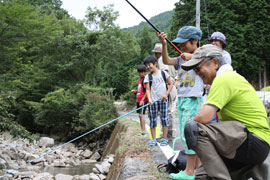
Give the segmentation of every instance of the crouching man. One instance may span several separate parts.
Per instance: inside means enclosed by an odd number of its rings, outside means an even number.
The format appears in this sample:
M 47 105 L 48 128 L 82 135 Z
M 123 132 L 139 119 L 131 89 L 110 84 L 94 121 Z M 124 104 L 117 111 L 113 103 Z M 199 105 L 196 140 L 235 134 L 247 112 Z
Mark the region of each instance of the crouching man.
M 265 109 L 262 102 L 254 89 L 243 76 L 232 70 L 231 66 L 227 64 L 223 66 L 222 50 L 216 46 L 208 44 L 197 49 L 194 53 L 191 60 L 181 65 L 184 70 L 188 70 L 193 69 L 202 79 L 205 84 L 210 84 L 211 88 L 205 104 L 202 109 L 185 127 L 185 135 L 188 146 L 196 152 L 200 159 L 203 167 L 199 168 L 196 174 L 196 179 L 216 179 L 220 180 L 243 179 L 249 178 L 243 174 L 238 174 L 236 178 L 232 176 L 233 172 L 246 168 L 250 168 L 261 163 L 267 158 L 270 147 L 270 136 L 269 121 L 267 117 Z M 216 112 L 218 112 L 221 122 L 208 124 Z

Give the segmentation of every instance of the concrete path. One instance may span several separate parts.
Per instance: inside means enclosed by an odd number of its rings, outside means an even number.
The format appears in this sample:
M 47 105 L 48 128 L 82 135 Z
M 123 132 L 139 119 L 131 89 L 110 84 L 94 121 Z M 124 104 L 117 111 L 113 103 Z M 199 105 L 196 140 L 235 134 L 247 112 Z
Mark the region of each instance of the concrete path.
M 167 163 L 169 158 L 173 156 L 173 152 L 172 145 L 173 141 L 169 141 L 169 146 L 160 146 L 160 144 L 157 146 L 152 147 L 155 151 L 154 157 L 157 164 Z M 181 140 L 177 140 L 175 144 L 175 151 L 183 150 L 183 147 L 180 141 Z M 126 118 L 130 118 L 139 122 L 139 118 L 137 113 L 133 113 L 126 116 Z M 178 119 L 175 119 L 176 134 L 177 138 L 180 134 L 179 129 L 179 123 Z M 145 116 L 146 124 L 146 128 L 148 131 L 150 122 L 147 113 Z M 119 112 L 120 115 L 124 115 L 126 112 Z M 160 120 L 158 120 L 158 124 L 160 124 Z M 147 136 L 149 139 L 149 134 Z

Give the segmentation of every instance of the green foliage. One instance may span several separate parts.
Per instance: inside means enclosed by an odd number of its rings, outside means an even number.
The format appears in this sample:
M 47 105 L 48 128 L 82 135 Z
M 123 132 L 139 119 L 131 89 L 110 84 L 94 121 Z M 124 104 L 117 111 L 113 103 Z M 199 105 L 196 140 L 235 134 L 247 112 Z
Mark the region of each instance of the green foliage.
M 265 86 L 267 87 L 262 88 L 260 91 L 270 91 L 270 86 Z
M 104 7 L 103 10 L 100 10 L 96 8 L 93 9 L 90 7 L 87 8 L 86 17 L 86 23 L 89 27 L 90 29 L 97 30 L 104 30 L 110 28 L 115 28 L 116 26 L 114 23 L 114 22 L 117 18 L 119 15 L 119 13 L 113 11 L 113 5 L 111 4 L 109 5 Z
M 93 128 L 101 125 L 117 117 L 118 113 L 117 114 L 116 108 L 113 104 L 112 100 L 105 96 L 102 96 L 91 93 L 86 96 L 86 101 L 82 109 L 79 114 L 79 120 L 74 122 L 73 127 L 74 129 L 80 132 L 84 132 Z
M 15 116 L 12 112 L 12 109 L 16 106 L 15 102 L 15 98 L 11 94 L 2 92 L 0 90 L 0 130 L 1 132 L 8 131 L 12 135 L 15 137 L 19 137 L 26 138 L 32 141 L 35 140 L 39 139 L 38 138 L 37 136 L 33 135 L 22 126 L 15 121 Z
M 230 53 L 232 57 L 232 64 L 235 69 L 249 80 L 256 80 L 258 76 L 257 73 L 262 71 L 265 65 L 269 68 L 269 58 L 265 55 L 269 54 L 270 43 L 264 43 L 270 41 L 270 36 L 268 32 L 270 25 L 270 4 L 267 0 L 257 1 L 239 1 L 231 0 L 227 1 L 213 0 L 208 0 L 207 3 L 208 20 L 209 24 L 208 25 L 210 29 L 209 35 L 216 31 L 219 31 L 224 33 L 228 41 L 229 45 L 227 49 Z M 174 39 L 178 31 L 182 26 L 189 25 L 195 25 L 195 8 L 196 0 L 190 0 L 188 1 L 184 0 L 182 2 L 176 3 L 175 13 L 169 35 L 169 39 Z M 208 36 L 208 33 L 206 21 L 206 17 L 204 1 L 201 1 L 201 27 L 203 34 L 201 45 L 205 44 L 205 40 Z M 180 55 L 171 48 L 169 49 L 171 57 Z
M 40 103 L 32 102 L 28 101 L 27 104 L 33 108 L 35 113 L 34 114 L 35 123 L 39 125 L 43 126 L 47 133 L 58 132 L 60 128 L 62 131 L 69 135 L 73 135 L 77 133 L 83 133 L 111 120 L 117 116 L 117 112 L 112 100 L 113 98 L 111 90 L 107 89 L 97 88 L 91 87 L 85 84 L 78 84 L 66 90 L 61 88 L 53 92 L 48 93 L 44 98 L 42 98 Z

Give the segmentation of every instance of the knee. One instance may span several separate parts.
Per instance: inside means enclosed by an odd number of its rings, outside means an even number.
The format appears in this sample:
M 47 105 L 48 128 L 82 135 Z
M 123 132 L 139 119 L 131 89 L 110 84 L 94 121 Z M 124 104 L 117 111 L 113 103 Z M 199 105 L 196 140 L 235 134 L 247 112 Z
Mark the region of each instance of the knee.
M 189 149 L 191 149 L 197 145 L 198 137 L 198 128 L 197 123 L 193 120 L 188 120 L 185 126 L 184 130 L 184 134 L 186 141 L 186 143 Z

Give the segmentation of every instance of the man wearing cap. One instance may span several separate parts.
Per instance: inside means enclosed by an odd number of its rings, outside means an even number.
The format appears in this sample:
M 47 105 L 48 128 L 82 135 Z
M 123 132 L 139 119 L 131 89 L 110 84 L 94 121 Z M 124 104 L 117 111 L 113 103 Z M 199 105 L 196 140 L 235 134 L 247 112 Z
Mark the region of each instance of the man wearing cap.
M 226 38 L 224 34 L 220 32 L 214 32 L 211 36 L 208 41 L 212 44 L 217 46 L 223 50 L 222 54 L 225 62 L 226 62 L 226 63 L 231 65 L 231 57 L 230 53 L 225 50 L 225 49 L 227 46 L 227 42 Z
M 250 174 L 250 169 L 261 164 L 266 158 L 269 152 L 270 146 L 270 134 L 269 123 L 264 106 L 253 87 L 248 82 L 246 79 L 228 67 L 228 64 L 224 65 L 222 50 L 215 45 L 207 44 L 197 49 L 194 53 L 191 60 L 181 65 L 184 70 L 194 70 L 202 79 L 205 84 L 210 84 L 211 88 L 206 101 L 201 111 L 191 120 L 186 124 L 185 133 L 188 147 L 194 150 L 199 157 L 203 166 L 196 171 L 196 179 L 217 179 L 221 180 L 242 179 L 248 179 L 251 177 L 255 179 L 264 179 L 259 177 L 264 173 L 259 173 L 255 176 Z M 218 111 L 221 122 L 208 124 L 211 120 L 213 115 Z M 233 173 L 241 171 L 241 173 Z
M 176 174 L 170 174 L 170 178 L 175 179 L 181 180 L 194 179 L 194 175 L 196 163 L 198 159 L 194 151 L 187 147 L 186 140 L 184 134 L 184 128 L 187 121 L 195 116 L 203 105 L 203 100 L 202 96 L 203 92 L 203 84 L 202 79 L 192 70 L 188 71 L 182 70 L 182 65 L 186 60 L 191 59 L 192 55 L 197 48 L 202 35 L 202 31 L 194 26 L 183 26 L 178 32 L 176 39 L 173 40 L 173 44 L 174 43 L 181 46 L 180 47 L 184 52 L 179 57 L 173 58 L 169 58 L 167 50 L 166 34 L 162 32 L 157 34 L 162 45 L 162 55 L 163 63 L 169 65 L 174 65 L 177 70 L 178 68 L 178 83 L 177 88 L 178 100 L 177 104 L 180 132 L 181 141 L 184 147 L 185 151 L 187 155 L 187 162 L 186 169 Z
M 176 108 L 177 100 L 177 91 L 175 86 L 174 85 L 169 95 L 168 101 L 169 99 L 169 115 L 170 125 L 168 128 L 168 137 L 173 138 L 177 137 L 176 136 L 175 119 Z M 155 57 L 158 59 L 158 69 L 165 71 L 170 75 L 171 79 L 173 84 L 175 84 L 175 78 L 177 74 L 177 72 L 173 66 L 169 66 L 164 64 L 162 61 L 162 44 L 160 43 L 156 43 L 153 50 L 151 51 L 153 52 Z

